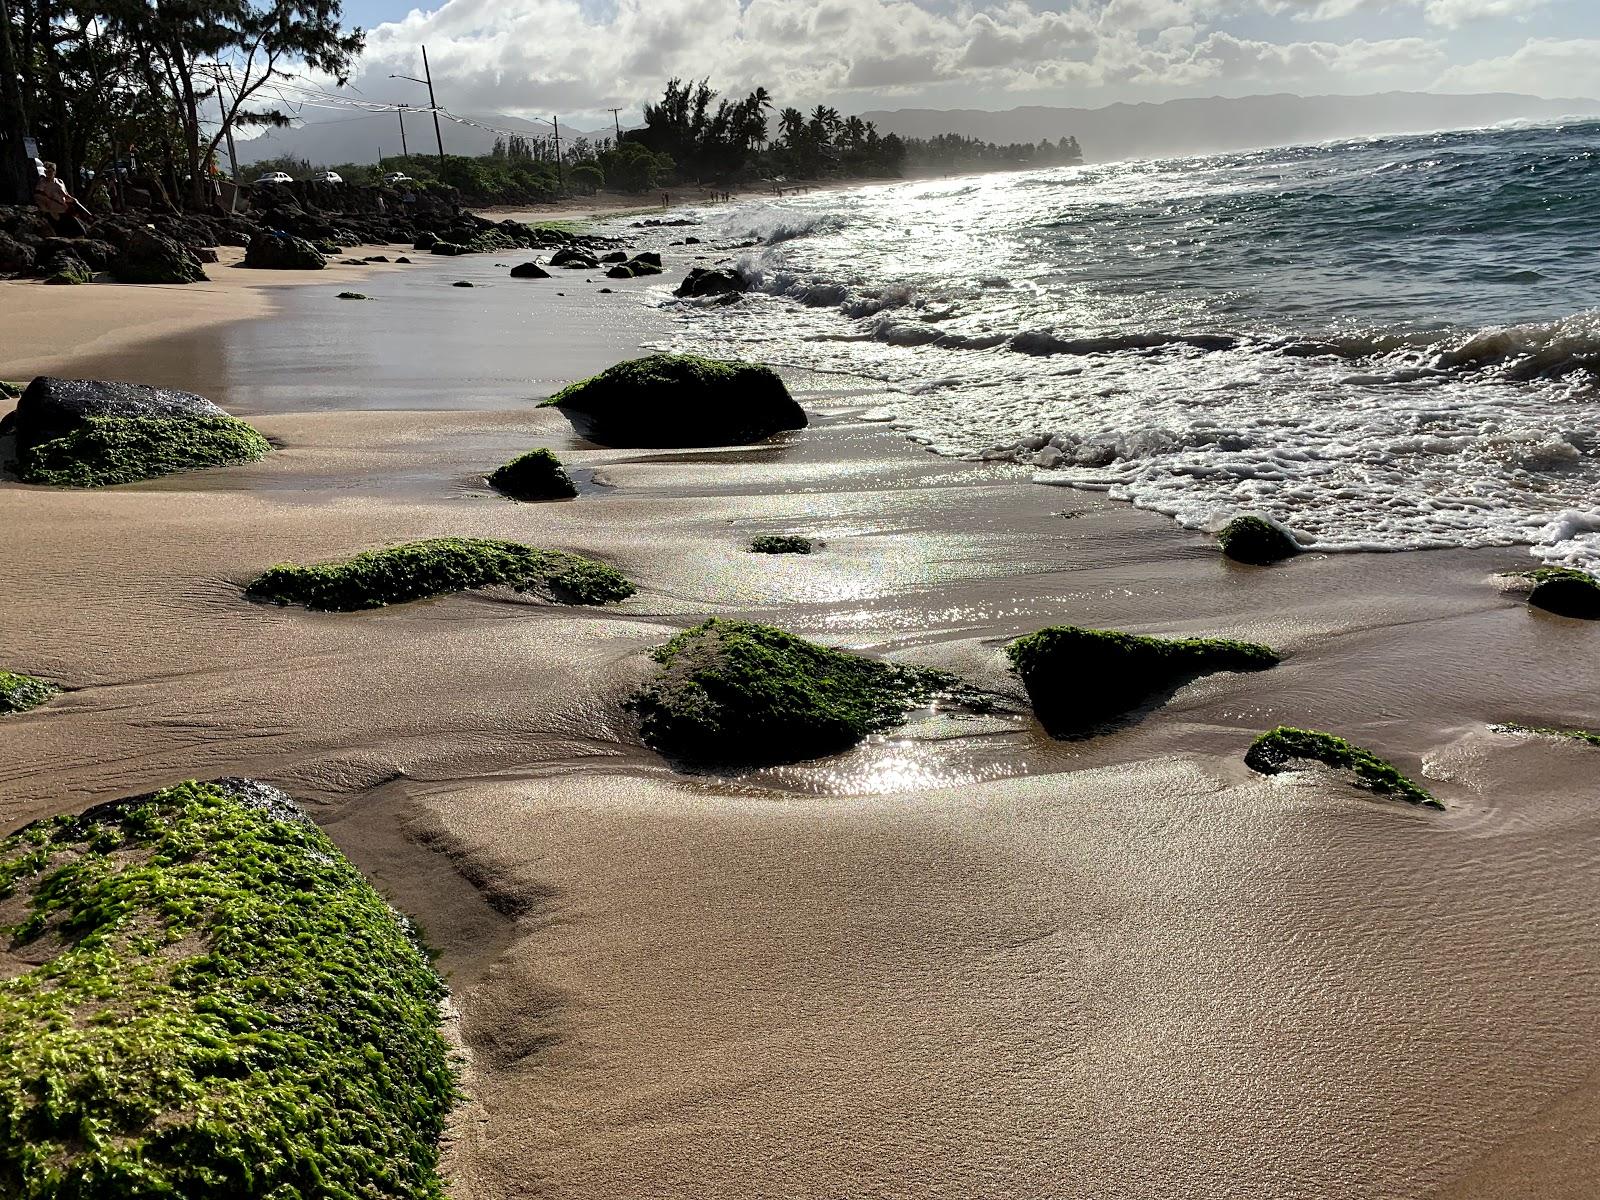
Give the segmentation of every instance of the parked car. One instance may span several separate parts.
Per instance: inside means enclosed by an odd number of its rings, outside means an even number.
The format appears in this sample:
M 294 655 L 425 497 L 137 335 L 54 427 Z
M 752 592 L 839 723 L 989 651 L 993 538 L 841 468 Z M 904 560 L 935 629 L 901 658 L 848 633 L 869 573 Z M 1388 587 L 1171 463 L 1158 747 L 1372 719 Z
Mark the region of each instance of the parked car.
M 315 173 L 312 177 L 313 182 L 328 184 L 341 184 L 344 182 L 339 174 L 331 170 L 326 170 Z
M 294 182 L 291 176 L 281 171 L 273 171 L 263 175 L 254 182 L 258 185 L 273 184 L 288 184 Z
M 383 176 L 383 180 L 384 184 L 391 187 L 401 183 L 405 183 L 412 182 L 412 178 L 402 172 L 395 171 L 387 173 Z

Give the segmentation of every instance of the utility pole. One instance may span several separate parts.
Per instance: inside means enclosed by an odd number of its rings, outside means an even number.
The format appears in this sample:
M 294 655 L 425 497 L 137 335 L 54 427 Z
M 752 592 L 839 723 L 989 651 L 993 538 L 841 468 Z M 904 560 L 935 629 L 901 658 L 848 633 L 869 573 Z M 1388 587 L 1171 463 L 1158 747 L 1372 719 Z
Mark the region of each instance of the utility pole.
M 433 121 L 435 128 L 439 164 L 442 183 L 445 164 L 445 157 L 442 145 L 442 137 L 438 112 L 425 45 L 421 49 L 424 64 L 425 80 L 429 92 L 430 106 L 433 110 Z
M 401 103 L 397 109 L 397 115 L 399 118 L 400 132 L 402 140 L 402 152 L 404 157 L 409 157 L 409 152 L 407 147 L 404 123 L 404 114 L 405 104 Z
M 619 116 L 620 108 L 615 107 L 608 109 L 613 113 L 616 136 L 615 145 L 620 147 L 620 125 Z
M 558 189 L 564 193 L 565 189 L 560 142 L 559 125 L 558 117 L 552 116 L 552 123 L 554 130 L 555 153 L 558 176 Z

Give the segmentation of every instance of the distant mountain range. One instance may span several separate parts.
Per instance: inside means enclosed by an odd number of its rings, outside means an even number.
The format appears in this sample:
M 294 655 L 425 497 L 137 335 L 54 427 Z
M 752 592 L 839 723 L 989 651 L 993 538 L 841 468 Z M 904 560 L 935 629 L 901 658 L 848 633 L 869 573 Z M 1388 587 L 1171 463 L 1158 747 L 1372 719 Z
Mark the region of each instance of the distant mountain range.
M 1021 107 L 1005 111 L 909 109 L 863 113 L 880 131 L 921 138 L 948 132 L 1003 143 L 1077 137 L 1088 161 L 1177 156 L 1270 147 L 1378 135 L 1480 127 L 1515 120 L 1547 120 L 1600 115 L 1600 101 L 1584 99 L 1548 99 L 1512 94 L 1448 95 L 1400 92 L 1375 95 L 1303 97 L 1289 94 L 1228 98 L 1181 99 L 1160 103 L 1116 104 L 1099 108 Z
M 1004 111 L 913 109 L 861 113 L 882 131 L 923 138 L 950 132 L 1002 144 L 1077 136 L 1089 161 L 1160 157 L 1239 150 L 1376 135 L 1478 127 L 1506 121 L 1600 116 L 1600 101 L 1584 99 L 1553 100 L 1514 94 L 1448 95 L 1398 92 L 1375 95 L 1303 97 L 1289 94 L 1228 98 L 1200 98 L 1088 108 L 1020 107 Z M 269 132 L 238 144 L 239 162 L 246 165 L 282 155 L 292 155 L 318 165 L 376 161 L 380 148 L 385 157 L 401 153 L 399 114 L 389 112 L 317 121 Z M 445 150 L 452 154 L 488 154 L 501 129 L 536 137 L 548 135 L 550 126 L 501 114 L 474 114 L 467 118 L 488 129 L 446 121 L 441 124 Z M 433 153 L 435 141 L 431 115 L 420 112 L 405 117 L 406 140 L 411 153 Z M 564 145 L 579 137 L 612 137 L 612 127 L 596 130 L 562 129 Z

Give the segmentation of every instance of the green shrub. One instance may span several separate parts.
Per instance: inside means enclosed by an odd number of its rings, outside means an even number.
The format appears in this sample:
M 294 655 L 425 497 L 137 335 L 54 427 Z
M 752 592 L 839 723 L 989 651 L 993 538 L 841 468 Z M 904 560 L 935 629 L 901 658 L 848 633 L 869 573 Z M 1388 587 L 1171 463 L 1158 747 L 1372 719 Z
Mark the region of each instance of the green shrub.
M 1278 774 L 1294 761 L 1317 761 L 1335 769 L 1351 772 L 1359 785 L 1376 792 L 1394 795 L 1411 803 L 1441 810 L 1444 805 L 1386 761 L 1334 735 L 1289 727 L 1279 727 L 1258 736 L 1247 752 L 1245 762 L 1251 769 L 1264 774 Z
M 490 484 L 507 495 L 516 499 L 529 501 L 575 497 L 577 491 L 558 457 L 548 449 L 540 448 L 526 453 L 496 469 L 488 478 Z
M 307 566 L 279 563 L 250 583 L 245 592 L 253 598 L 329 611 L 357 611 L 488 586 L 508 586 L 518 591 L 539 590 L 568 603 L 597 605 L 628 598 L 635 586 L 614 568 L 576 555 L 534 548 L 514 542 L 471 538 L 437 538 L 366 552 L 345 560 Z
M 1072 626 L 1051 627 L 1009 643 L 1005 651 L 1022 680 L 1038 718 L 1052 734 L 1071 736 L 1123 715 L 1197 677 L 1223 671 L 1258 671 L 1276 666 L 1281 658 L 1269 647 L 1252 643 L 1208 638 L 1166 639 Z
M 0 670 L 0 714 L 11 714 L 25 712 L 45 703 L 61 691 L 60 687 L 51 682 L 27 675 Z
M 869 734 L 899 724 L 905 712 L 958 689 L 958 680 L 944 672 L 887 663 L 820 646 L 773 627 L 744 621 L 712 619 L 673 638 L 653 655 L 663 668 L 655 680 L 630 700 L 630 707 L 640 714 L 645 741 L 667 755 L 708 762 L 786 762 L 847 750 Z
M 243 781 L 192 783 L 28 827 L 0 842 L 0 896 L 21 919 L 8 931 L 35 965 L 0 983 L 0 1194 L 42 1200 L 367 1198 L 371 1200 L 439 1200 L 438 1140 L 456 1088 L 438 1026 L 442 984 L 409 929 L 325 835 L 277 791 Z
M 28 448 L 20 456 L 18 474 L 25 482 L 55 486 L 96 487 L 127 483 L 188 470 L 259 460 L 272 449 L 264 437 L 246 423 L 230 417 L 126 417 L 90 416 L 65 435 Z

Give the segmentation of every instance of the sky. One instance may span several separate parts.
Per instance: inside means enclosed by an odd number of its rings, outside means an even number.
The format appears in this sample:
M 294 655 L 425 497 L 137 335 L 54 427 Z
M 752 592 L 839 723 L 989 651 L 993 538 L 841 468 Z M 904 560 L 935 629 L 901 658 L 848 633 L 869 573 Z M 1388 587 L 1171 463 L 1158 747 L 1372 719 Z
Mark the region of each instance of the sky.
M 400 0 L 344 0 L 345 21 L 367 29 L 367 49 L 351 81 L 365 99 L 426 103 L 424 89 L 389 74 L 422 75 L 419 46 L 426 43 L 440 105 L 459 113 L 558 114 L 576 126 L 610 124 L 609 107 L 622 106 L 624 122 L 672 76 L 711 76 L 713 87 L 736 96 L 764 84 L 780 106 L 828 103 L 845 112 L 914 107 L 1004 109 L 1027 104 L 1083 106 L 1213 95 L 1363 93 L 1393 90 L 1456 92 L 1513 91 L 1554 98 L 1600 97 L 1600 0 L 999 0 L 447 0 L 433 8 L 410 8 Z

